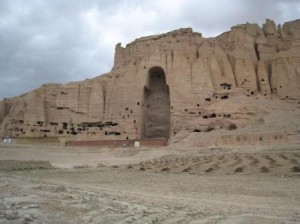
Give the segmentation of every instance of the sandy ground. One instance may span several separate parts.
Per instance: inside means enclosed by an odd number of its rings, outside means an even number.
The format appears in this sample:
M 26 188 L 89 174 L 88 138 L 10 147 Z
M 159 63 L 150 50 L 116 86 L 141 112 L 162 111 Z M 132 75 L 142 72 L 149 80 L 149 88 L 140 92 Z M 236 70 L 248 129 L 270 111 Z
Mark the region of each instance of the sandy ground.
M 189 149 L 173 148 L 145 149 L 119 148 L 121 149 L 71 148 L 44 145 L 40 146 L 12 145 L 0 144 L 0 223 L 193 223 L 241 223 L 245 224 L 256 223 L 300 223 L 300 147 L 273 148 Z

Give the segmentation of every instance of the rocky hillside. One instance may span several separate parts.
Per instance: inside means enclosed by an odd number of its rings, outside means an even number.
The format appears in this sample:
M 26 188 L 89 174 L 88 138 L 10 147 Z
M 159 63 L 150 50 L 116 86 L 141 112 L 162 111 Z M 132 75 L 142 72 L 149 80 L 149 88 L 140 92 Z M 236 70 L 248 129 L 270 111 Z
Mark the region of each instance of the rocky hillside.
M 300 126 L 300 20 L 288 22 L 278 26 L 268 18 L 262 27 L 256 24 L 245 24 L 234 26 L 231 30 L 213 38 L 206 38 L 189 28 L 172 31 L 161 35 L 139 38 L 126 46 L 116 45 L 114 66 L 111 72 L 92 79 L 63 85 L 57 84 L 46 84 L 37 89 L 23 95 L 0 101 L 0 136 L 25 137 L 73 137 L 77 139 L 133 139 L 157 137 L 168 137 L 174 141 L 181 139 L 193 132 L 205 132 L 221 134 L 281 133 L 299 133 Z

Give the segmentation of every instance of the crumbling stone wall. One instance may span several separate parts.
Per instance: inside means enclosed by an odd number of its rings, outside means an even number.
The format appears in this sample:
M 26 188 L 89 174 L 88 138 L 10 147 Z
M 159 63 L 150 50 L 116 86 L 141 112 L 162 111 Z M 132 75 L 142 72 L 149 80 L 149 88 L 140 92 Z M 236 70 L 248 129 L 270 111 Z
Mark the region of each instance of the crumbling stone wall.
M 228 145 L 253 145 L 257 144 L 262 145 L 270 145 L 283 144 L 288 142 L 288 135 L 285 133 L 278 133 L 270 134 L 272 133 L 264 134 L 266 133 L 263 133 L 259 134 L 255 134 L 235 135 L 224 135 L 219 137 L 217 141 L 217 145 L 221 146 Z

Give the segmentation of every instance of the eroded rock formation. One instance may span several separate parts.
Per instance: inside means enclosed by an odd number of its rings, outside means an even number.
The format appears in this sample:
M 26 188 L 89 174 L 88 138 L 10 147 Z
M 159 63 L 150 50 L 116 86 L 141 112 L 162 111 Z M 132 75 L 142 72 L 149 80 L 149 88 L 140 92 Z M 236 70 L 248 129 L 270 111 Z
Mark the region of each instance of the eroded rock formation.
M 46 84 L 35 90 L 20 96 L 0 101 L 0 136 L 22 137 L 71 136 L 78 139 L 131 139 L 168 137 L 172 139 L 181 138 L 182 133 L 199 132 L 243 130 L 250 132 L 254 130 L 269 132 L 298 132 L 300 124 L 299 113 L 300 85 L 300 20 L 289 22 L 277 27 L 273 21 L 267 19 L 262 28 L 255 24 L 245 24 L 234 26 L 231 30 L 214 38 L 203 38 L 200 33 L 194 32 L 191 28 L 181 29 L 159 35 L 140 38 L 124 47 L 120 44 L 116 44 L 114 66 L 111 72 L 92 79 L 63 85 L 57 84 Z M 283 125 L 277 120 L 289 118 Z M 280 113 L 277 118 L 274 114 Z

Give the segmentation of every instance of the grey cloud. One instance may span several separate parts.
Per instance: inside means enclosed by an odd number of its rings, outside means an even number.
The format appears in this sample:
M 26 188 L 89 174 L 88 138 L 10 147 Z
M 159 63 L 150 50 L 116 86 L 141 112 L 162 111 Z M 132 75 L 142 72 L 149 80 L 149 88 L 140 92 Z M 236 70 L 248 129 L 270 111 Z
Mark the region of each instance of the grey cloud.
M 203 32 L 204 36 L 214 36 L 220 34 L 225 31 L 230 29 L 234 25 L 248 22 L 253 23 L 257 23 L 260 25 L 264 23 L 266 18 L 274 19 L 276 23 L 282 23 L 291 20 L 296 19 L 300 12 L 299 7 L 300 3 L 296 1 L 274 0 L 263 0 L 265 1 L 257 0 L 246 1 L 234 0 L 207 1 L 200 5 L 198 0 L 192 0 L 190 4 L 183 5 L 183 11 L 185 14 L 181 17 L 185 18 L 187 24 L 192 24 L 192 26 L 200 32 Z
M 76 80 L 94 76 L 101 72 L 101 66 L 107 68 L 108 66 L 100 62 L 111 64 L 111 62 L 106 60 L 102 60 L 103 55 L 89 53 L 94 49 L 93 42 L 86 33 L 85 27 L 80 18 L 80 14 L 84 8 L 85 4 L 81 1 L 74 5 L 66 4 L 70 1 L 30 1 L 32 4 L 27 4 L 29 1 L 1 1 L 1 10 L 6 12 L 1 14 L 0 23 L 0 44 L 1 48 L 0 57 L 1 76 L 0 91 L 0 97 L 10 97 L 30 90 L 48 82 L 60 82 L 64 83 L 72 80 Z
M 109 71 L 112 67 L 114 48 L 115 44 L 121 41 L 123 45 L 141 36 L 161 33 L 182 27 L 193 27 L 194 31 L 202 32 L 204 36 L 217 35 L 227 30 L 232 26 L 239 23 L 252 22 L 262 24 L 266 18 L 270 18 L 279 23 L 295 19 L 300 15 L 300 3 L 296 0 L 285 1 L 281 0 L 212 0 L 208 1 L 190 0 L 118 0 L 114 1 L 108 0 L 78 0 L 74 1 L 64 0 L 39 1 L 31 0 L 0 0 L 0 79 L 0 98 L 15 96 L 36 88 L 44 83 L 53 82 L 63 83 L 92 77 Z

